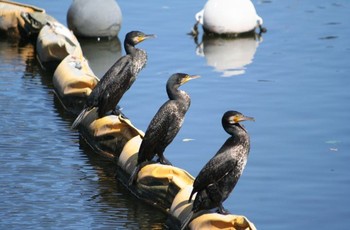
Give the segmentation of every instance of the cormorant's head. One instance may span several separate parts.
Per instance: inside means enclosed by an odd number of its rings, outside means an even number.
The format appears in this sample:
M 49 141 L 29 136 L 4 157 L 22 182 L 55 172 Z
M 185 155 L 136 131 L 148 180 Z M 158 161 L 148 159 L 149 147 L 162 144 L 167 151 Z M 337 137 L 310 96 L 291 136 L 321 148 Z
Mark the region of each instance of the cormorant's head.
M 222 120 L 222 125 L 226 132 L 230 134 L 233 133 L 230 131 L 232 127 L 236 126 L 240 127 L 245 130 L 244 126 L 239 124 L 239 122 L 245 121 L 248 120 L 255 121 L 253 117 L 248 117 L 237 111 L 228 111 L 223 115 Z
M 134 46 L 139 43 L 145 40 L 150 38 L 154 38 L 156 36 L 152 34 L 147 35 L 142 32 L 138 31 L 132 31 L 128 33 L 127 32 L 125 39 L 125 43 L 127 43 L 133 46 Z
M 186 83 L 191 80 L 199 78 L 201 76 L 195 75 L 190 75 L 183 73 L 174 73 L 168 80 L 167 85 L 170 86 L 174 87 L 178 87 Z

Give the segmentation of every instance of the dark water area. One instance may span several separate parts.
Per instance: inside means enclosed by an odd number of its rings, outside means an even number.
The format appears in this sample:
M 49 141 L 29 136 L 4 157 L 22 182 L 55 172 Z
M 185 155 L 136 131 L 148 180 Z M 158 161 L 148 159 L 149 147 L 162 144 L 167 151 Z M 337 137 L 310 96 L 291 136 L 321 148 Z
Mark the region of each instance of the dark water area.
M 232 213 L 246 216 L 260 229 L 349 229 L 350 203 L 350 169 L 348 165 L 350 158 L 350 128 L 348 121 L 350 114 L 350 67 L 348 58 L 350 51 L 348 16 L 350 2 L 344 0 L 318 1 L 253 1 L 268 30 L 260 39 L 246 38 L 232 40 L 218 39 L 205 40 L 200 36 L 198 45 L 187 34 L 194 22 L 194 16 L 204 5 L 205 1 L 158 1 L 118 1 L 123 13 L 122 29 L 118 39 L 100 42 L 81 40 L 83 51 L 96 75 L 101 77 L 111 64 L 124 53 L 120 45 L 128 31 L 137 29 L 149 33 L 157 34 L 157 38 L 139 45 L 148 52 L 149 62 L 137 80 L 121 101 L 120 106 L 136 127 L 145 130 L 154 114 L 166 99 L 165 82 L 172 73 L 181 72 L 202 75 L 199 79 L 182 87 L 191 95 L 192 103 L 181 131 L 165 153 L 168 159 L 175 165 L 185 169 L 195 176 L 227 138 L 220 121 L 222 114 L 230 108 L 256 118 L 256 122 L 244 123 L 251 136 L 251 150 L 246 169 L 235 189 L 223 206 Z M 0 37 L 0 131 L 0 229 L 90 229 L 164 229 L 167 216 L 158 210 L 137 200 L 115 178 L 114 165 L 99 157 L 79 141 L 79 134 L 70 128 L 73 117 L 63 109 L 55 97 L 52 86 L 52 73 L 44 72 L 37 63 L 33 44 L 11 41 Z M 41 7 L 61 22 L 66 25 L 66 13 L 71 1 L 29 1 L 22 1 Z

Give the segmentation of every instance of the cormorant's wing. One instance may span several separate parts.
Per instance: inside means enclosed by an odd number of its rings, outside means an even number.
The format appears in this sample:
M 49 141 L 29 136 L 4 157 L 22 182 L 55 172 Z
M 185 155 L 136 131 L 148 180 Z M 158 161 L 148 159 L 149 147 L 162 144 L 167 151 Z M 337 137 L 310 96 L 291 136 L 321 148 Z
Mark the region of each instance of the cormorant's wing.
M 101 82 L 101 88 L 105 90 L 108 86 L 112 86 L 116 84 L 125 75 L 130 73 L 130 70 L 132 66 L 132 59 L 130 55 L 127 55 L 120 58 L 104 75 L 101 79 L 100 84 Z
M 127 69 L 131 68 L 132 61 L 132 57 L 130 55 L 126 55 L 122 57 L 115 62 L 104 75 L 101 79 L 100 82 L 103 84 L 107 84 L 111 81 L 110 79 L 114 77 L 112 76 L 116 76 L 126 72 L 126 68 Z
M 170 100 L 161 106 L 156 114 L 151 121 L 147 129 L 140 148 L 140 154 L 153 154 L 153 151 L 158 148 L 165 148 L 173 140 L 177 133 L 179 128 L 175 121 L 176 117 L 175 113 L 173 112 L 176 108 L 176 103 Z M 139 157 L 144 158 L 148 158 L 148 156 L 142 156 L 141 157 L 139 153 Z M 147 148 L 148 153 L 144 152 Z
M 110 87 L 115 87 L 123 76 L 123 75 L 128 74 L 128 70 L 131 69 L 132 61 L 132 59 L 130 55 L 126 55 L 117 60 L 104 75 L 100 80 L 91 93 L 91 94 L 88 99 L 88 106 L 94 106 L 94 107 L 98 106 L 98 104 L 105 93 L 106 92 L 110 92 Z
M 204 189 L 209 185 L 215 183 L 219 181 L 230 172 L 234 169 L 237 163 L 237 161 L 231 157 L 228 157 L 227 155 L 220 152 L 221 148 L 217 154 L 205 165 L 199 173 L 194 182 L 193 186 L 195 191 L 193 192 L 197 192 L 200 191 Z
M 158 115 L 159 114 L 161 118 L 156 121 L 161 127 L 162 125 L 162 133 L 165 137 L 160 139 L 162 139 L 161 143 L 166 146 L 171 143 L 179 131 L 181 127 L 183 118 L 177 117 L 179 116 L 178 111 L 178 106 L 176 102 L 172 100 L 169 100 L 162 106 L 157 114 Z
M 96 87 L 95 94 L 92 99 L 94 100 L 93 104 L 95 107 L 99 107 L 99 116 L 101 116 L 110 110 L 113 110 L 123 96 L 125 92 L 129 89 L 133 81 L 129 80 L 133 78 L 131 71 L 132 68 L 131 57 L 128 55 L 119 59 L 107 72 Z

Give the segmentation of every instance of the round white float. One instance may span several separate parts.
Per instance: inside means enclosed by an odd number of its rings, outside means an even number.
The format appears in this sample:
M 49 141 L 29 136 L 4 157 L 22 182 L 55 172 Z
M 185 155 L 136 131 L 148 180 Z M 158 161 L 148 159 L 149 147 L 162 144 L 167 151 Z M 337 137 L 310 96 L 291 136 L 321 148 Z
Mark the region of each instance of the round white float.
M 73 31 L 76 36 L 87 37 L 116 37 L 120 31 L 122 20 L 122 14 L 121 10 L 119 6 L 115 0 L 73 0 L 67 14 L 67 20 L 68 28 Z
M 208 0 L 204 7 L 201 11 L 196 14 L 196 19 L 203 27 L 204 31 L 219 34 L 237 34 L 249 32 L 255 30 L 255 28 L 260 27 L 263 23 L 263 19 L 259 16 L 258 16 L 255 8 L 253 4 L 250 0 Z

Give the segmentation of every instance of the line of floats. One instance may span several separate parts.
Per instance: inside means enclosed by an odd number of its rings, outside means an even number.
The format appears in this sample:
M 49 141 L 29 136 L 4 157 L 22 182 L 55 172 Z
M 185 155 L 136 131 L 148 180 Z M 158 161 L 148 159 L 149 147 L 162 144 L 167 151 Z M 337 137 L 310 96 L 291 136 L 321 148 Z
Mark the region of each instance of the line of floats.
M 117 178 L 124 184 L 126 188 L 138 198 L 160 209 L 168 214 L 172 228 L 180 228 L 191 211 L 192 204 L 188 202 L 192 189 L 194 177 L 184 170 L 171 165 L 153 164 L 148 164 L 140 170 L 136 183 L 130 185 L 128 182 L 137 162 L 137 155 L 144 133 L 133 125 L 131 121 L 120 115 L 110 115 L 99 118 L 94 108 L 83 120 L 79 128 L 80 135 L 95 152 L 115 163 L 117 167 Z M 85 58 L 78 40 L 70 30 L 46 13 L 44 9 L 29 5 L 8 1 L 0 0 L 0 31 L 10 37 L 21 37 L 21 39 L 33 39 L 36 43 L 36 56 L 43 69 L 53 71 L 52 81 L 56 95 L 65 109 L 73 114 L 78 114 L 81 110 L 87 97 L 99 81 L 89 66 L 88 62 Z M 255 226 L 245 216 L 231 214 L 225 215 L 208 211 L 194 218 L 189 225 L 189 229 L 236 229 L 255 230 Z M 196 15 L 198 23 L 203 24 L 204 9 Z M 251 26 L 250 30 L 255 29 L 256 24 Z M 118 32 L 120 28 L 114 28 Z

